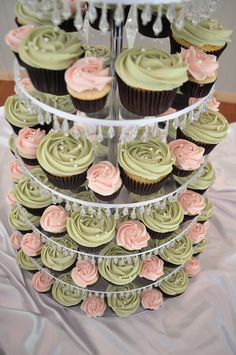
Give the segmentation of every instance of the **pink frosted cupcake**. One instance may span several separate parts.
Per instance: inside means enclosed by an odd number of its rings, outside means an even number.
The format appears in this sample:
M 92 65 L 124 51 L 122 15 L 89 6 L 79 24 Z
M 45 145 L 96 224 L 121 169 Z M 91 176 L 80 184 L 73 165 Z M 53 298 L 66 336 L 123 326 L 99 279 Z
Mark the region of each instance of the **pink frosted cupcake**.
M 21 242 L 23 238 L 23 234 L 16 230 L 17 231 L 15 231 L 11 234 L 10 239 L 11 244 L 13 247 L 13 248 L 17 249 L 17 250 L 21 248 Z
M 23 175 L 23 171 L 17 160 L 14 160 L 10 162 L 8 166 L 8 172 L 10 177 L 13 182 L 17 183 L 22 175 Z
M 24 77 L 26 78 L 21 79 L 20 84 L 20 86 L 28 92 L 33 91 L 31 90 L 35 90 L 35 89 L 31 81 L 28 77 Z
M 159 290 L 155 289 L 153 289 L 151 290 L 143 291 L 141 294 L 141 301 L 142 307 L 146 309 L 156 310 L 164 303 L 162 294 Z
M 94 193 L 97 198 L 104 201 L 110 201 L 115 199 L 119 194 L 122 187 L 122 182 L 119 169 L 115 167 L 108 161 L 102 161 L 93 165 L 89 168 L 87 172 L 88 186 Z
M 187 273 L 188 275 L 188 277 L 193 277 L 197 275 L 201 270 L 200 263 L 199 259 L 195 257 L 190 258 L 185 264 L 184 269 Z
M 164 274 L 163 268 L 164 264 L 163 260 L 154 255 L 153 256 L 147 259 L 142 260 L 142 264 L 141 271 L 139 275 L 139 276 L 148 280 L 156 281 L 158 278 Z
M 54 280 L 52 276 L 42 271 L 39 271 L 35 273 L 32 279 L 32 285 L 34 289 L 38 292 L 43 293 L 47 293 L 51 288 L 54 282 Z
M 127 250 L 139 250 L 143 248 L 147 247 L 150 236 L 146 229 L 145 225 L 142 222 L 138 221 L 130 220 L 132 221 L 127 221 L 120 224 L 117 232 L 116 239 L 117 245 L 121 246 Z
M 43 246 L 43 244 L 42 240 L 40 236 L 33 233 L 26 233 L 23 237 L 22 241 L 21 242 L 21 248 L 26 255 L 31 257 L 35 257 L 41 254 L 41 250 Z
M 193 244 L 194 245 L 198 244 L 206 238 L 206 235 L 209 228 L 209 222 L 207 221 L 202 224 L 203 223 L 194 223 L 191 228 L 187 231 L 186 235 L 190 238 Z
M 204 162 L 204 157 L 203 157 L 205 149 L 201 147 L 199 147 L 195 144 L 189 141 L 182 139 L 178 139 L 169 143 L 169 145 L 171 152 L 175 157 L 176 159 L 173 169 L 172 173 L 177 176 L 181 176 L 182 177 L 190 175 L 193 171 L 199 168 Z
M 106 309 L 106 304 L 104 300 L 98 296 L 92 296 L 83 301 L 81 305 L 81 309 L 85 312 L 88 317 L 99 317 L 103 316 Z
M 45 131 L 44 130 L 36 129 L 25 127 L 19 131 L 19 133 L 16 139 L 16 147 L 18 151 L 19 154 L 24 162 L 25 163 L 32 166 L 38 165 L 37 155 L 36 157 L 37 148 L 42 139 L 45 135 Z
M 13 191 L 9 191 L 6 195 L 6 202 L 7 202 L 9 206 L 13 206 L 16 202 L 16 199 Z
M 92 261 L 88 260 L 87 261 L 83 260 L 77 262 L 76 266 L 72 269 L 71 274 L 72 280 L 73 278 L 74 283 L 80 287 L 86 287 L 94 284 L 98 281 L 99 277 L 98 269 L 96 265 Z
M 188 81 L 183 84 L 180 88 L 181 92 L 187 96 L 192 97 L 200 98 L 206 96 L 210 91 L 217 78 L 216 70 L 217 70 L 219 66 L 216 56 L 207 54 L 196 48 L 192 47 L 188 49 L 182 49 L 181 52 L 182 59 L 187 63 L 188 67 Z
M 203 196 L 197 193 L 188 190 L 185 192 L 180 193 L 178 197 L 178 201 L 180 204 L 184 213 L 184 221 L 189 220 L 194 218 L 201 213 L 201 212 L 205 207 L 205 201 Z
M 56 236 L 60 237 L 64 235 L 66 232 L 66 227 L 67 219 L 68 215 L 66 210 L 62 206 L 58 206 L 52 205 L 48 207 L 47 207 L 43 213 L 43 214 L 40 220 L 41 227 L 42 227 L 44 231 L 48 232 L 51 236 Z
M 113 78 L 109 76 L 109 68 L 104 68 L 104 62 L 103 58 L 89 57 L 80 59 L 76 62 L 66 71 L 65 76 L 65 80 L 67 85 L 67 89 L 72 99 L 73 104 L 78 110 L 83 112 L 88 113 L 96 112 L 102 110 L 105 105 L 108 94 L 111 89 L 111 85 Z

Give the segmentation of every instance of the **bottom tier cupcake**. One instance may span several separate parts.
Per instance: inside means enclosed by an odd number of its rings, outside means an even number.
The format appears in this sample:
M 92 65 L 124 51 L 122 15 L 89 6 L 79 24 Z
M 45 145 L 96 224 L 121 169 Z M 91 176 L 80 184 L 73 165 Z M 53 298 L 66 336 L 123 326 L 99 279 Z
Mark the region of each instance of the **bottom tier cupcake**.
M 178 296 L 184 292 L 186 291 L 188 284 L 188 275 L 186 271 L 182 270 L 180 270 L 173 275 L 167 280 L 162 281 L 162 282 L 159 287 L 159 288 L 165 297 L 169 298 L 170 297 L 174 297 Z

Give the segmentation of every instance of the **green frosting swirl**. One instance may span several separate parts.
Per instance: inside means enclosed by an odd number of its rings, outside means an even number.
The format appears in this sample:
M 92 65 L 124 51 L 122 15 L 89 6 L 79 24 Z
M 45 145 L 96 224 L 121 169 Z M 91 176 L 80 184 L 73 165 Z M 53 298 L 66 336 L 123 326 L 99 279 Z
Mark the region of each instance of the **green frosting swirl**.
M 119 146 L 118 156 L 118 160 L 120 165 L 124 170 L 130 174 L 150 180 L 159 180 L 169 174 L 172 170 L 172 165 L 175 161 L 175 157 L 171 153 L 168 145 L 164 143 L 158 142 L 151 139 L 147 142 L 139 141 L 133 141 Z
M 22 175 L 19 180 L 19 181 L 14 190 L 14 194 L 18 202 L 24 206 L 31 208 L 43 208 L 49 206 L 52 202 L 52 198 L 50 194 L 42 193 L 42 188 L 35 184 L 32 184 L 31 180 L 27 175 Z M 49 185 L 48 180 L 45 174 L 40 167 L 35 167 L 30 170 L 32 175 L 46 185 Z
M 107 258 L 109 259 L 102 259 L 98 266 L 99 271 L 102 276 L 108 281 L 114 284 L 119 285 L 124 285 L 129 283 L 137 277 L 141 270 L 141 260 L 134 257 L 130 256 L 130 260 L 118 258 L 117 261 L 113 259 Z M 100 255 L 107 256 L 115 256 L 119 255 L 126 256 L 131 255 L 129 251 L 127 251 L 113 243 L 111 243 L 104 248 L 100 253 Z
M 37 150 L 37 158 L 39 162 L 43 169 L 50 173 L 54 175 L 63 177 L 77 175 L 85 172 L 92 163 L 94 159 L 94 155 L 93 148 L 92 144 L 82 135 L 77 139 L 70 134 L 66 134 L 61 131 L 57 132 L 52 131 L 43 138 L 40 143 Z
M 21 128 L 28 127 L 32 127 L 38 124 L 38 118 L 37 113 L 30 113 L 28 107 L 22 102 L 18 96 L 19 95 L 13 95 L 8 97 L 5 103 L 4 107 L 6 119 L 11 123 L 16 126 Z
M 55 300 L 59 303 L 64 306 L 73 306 L 78 304 L 86 298 L 86 294 L 85 292 L 81 290 L 77 290 L 76 288 L 70 289 L 66 288 L 68 287 L 62 283 L 54 283 L 52 289 L 52 295 Z M 58 279 L 72 286 L 76 286 L 73 281 L 70 273 L 65 273 L 67 274 L 59 275 Z
M 173 37 L 177 40 L 184 40 L 190 44 L 201 48 L 205 46 L 210 45 L 219 47 L 223 47 L 227 42 L 230 42 L 230 37 L 233 31 L 223 28 L 216 19 L 208 19 L 210 18 L 201 20 L 198 24 L 193 24 L 190 20 L 185 19 L 183 27 L 180 30 L 173 21 L 171 28 Z
M 22 40 L 20 44 L 19 54 L 21 59 L 27 64 L 33 67 L 55 70 L 62 70 L 66 69 L 76 61 L 80 57 L 83 55 L 84 51 L 79 40 L 76 32 L 66 32 L 62 30 L 57 30 L 52 26 L 41 26 L 35 28 L 26 35 Z
M 159 252 L 159 253 L 162 259 L 168 262 L 172 263 L 176 265 L 180 265 L 192 257 L 193 253 L 192 243 L 190 239 L 185 235 L 185 236 L 180 239 L 181 240 L 175 241 L 175 242 L 173 246 L 167 248 L 163 248 L 165 249 Z
M 76 111 L 76 110 L 69 95 L 58 96 L 56 95 L 47 94 L 49 101 L 49 105 L 55 108 L 56 109 L 66 112 L 74 114 Z
M 128 316 L 134 313 L 139 308 L 140 302 L 140 295 L 136 292 L 132 293 L 128 294 L 130 295 L 124 294 L 125 295 L 117 294 L 111 294 L 107 299 L 108 304 L 111 309 L 119 316 L 124 317 Z M 109 285 L 107 289 L 108 292 L 114 292 L 131 291 L 137 288 L 137 286 L 133 283 L 131 283 L 124 286 L 117 286 Z
M 141 214 L 138 210 L 138 217 L 150 230 L 161 233 L 170 232 L 175 231 L 183 220 L 184 216 L 181 206 L 178 202 L 168 202 L 164 208 L 155 208 L 153 205 L 149 214 L 145 213 Z
M 24 253 L 22 249 L 21 249 L 17 252 L 16 257 L 16 261 L 19 266 L 23 269 L 31 271 L 37 270 L 37 265 L 32 262 L 31 258 Z M 41 258 L 37 259 L 37 263 L 40 264 L 41 264 Z
M 150 49 L 140 48 L 132 48 L 134 49 L 125 50 L 119 55 L 115 63 L 115 69 L 119 77 L 129 86 L 145 90 L 156 91 L 165 91 L 172 90 L 180 86 L 188 80 L 187 73 L 187 64 L 184 62 L 179 54 L 170 55 L 163 51 L 154 48 Z
M 174 120 L 170 120 L 169 122 L 168 129 L 168 134 L 171 139 L 174 140 L 176 139 L 176 131 L 173 127 Z
M 194 245 L 193 249 L 193 253 L 194 255 L 200 253 L 201 253 L 205 250 L 208 245 L 208 237 L 206 236 L 201 242 L 195 245 Z
M 28 225 L 16 204 L 11 209 L 10 213 L 8 217 L 8 221 L 11 226 L 17 230 L 22 231 L 26 231 L 31 230 L 31 226 Z M 25 211 L 27 218 L 30 222 L 36 226 L 39 226 L 40 222 L 40 218 L 39 216 L 35 216 L 26 211 Z
M 84 45 L 83 48 L 85 51 L 85 57 L 95 57 L 100 58 L 100 57 L 104 59 L 104 64 L 105 66 L 109 66 L 110 60 L 110 53 L 107 47 L 106 47 L 102 45 L 97 45 L 93 46 L 89 45 Z
M 226 119 L 223 115 L 218 112 L 215 112 L 208 110 L 202 113 L 197 121 L 191 122 L 187 118 L 186 126 L 183 130 L 184 134 L 189 137 L 195 140 L 203 143 L 212 144 L 217 144 L 223 140 L 227 136 L 228 128 L 228 123 Z
M 76 212 L 75 210 L 67 220 L 67 231 L 70 237 L 74 240 L 80 245 L 87 247 L 96 247 L 107 243 L 114 238 L 116 225 L 113 215 L 107 216 L 104 209 L 101 209 L 101 216 L 98 216 L 97 210 L 92 216 L 87 207 L 80 207 Z M 80 212 L 83 209 L 85 213 Z
M 40 16 L 38 13 L 37 9 L 33 10 L 32 6 L 23 5 L 18 0 L 15 6 L 15 13 L 17 18 L 20 22 L 22 24 L 31 24 L 36 26 L 53 24 L 52 23 L 52 19 L 53 7 L 48 1 L 48 7 L 47 11 L 43 11 L 43 17 L 40 10 Z M 57 2 L 57 6 L 59 6 L 59 10 L 61 9 L 62 5 L 60 2 Z M 39 11 L 40 9 L 41 3 L 43 1 L 39 1 L 38 8 Z
M 201 213 L 198 218 L 199 223 L 200 222 L 203 222 L 208 220 L 212 217 L 213 213 L 213 205 L 207 197 L 206 196 L 204 200 L 205 204 L 205 208 L 201 211 Z
M 71 254 L 66 251 L 60 250 L 56 250 L 53 248 L 58 248 L 55 244 L 51 246 L 52 245 L 45 244 L 42 249 L 41 252 L 41 256 L 43 264 L 48 267 L 54 270 L 58 271 L 62 271 L 68 268 L 76 261 L 77 255 L 78 254 L 74 254 L 70 255 Z M 54 241 L 65 247 L 69 248 L 70 249 L 77 250 L 77 244 L 67 236 L 62 236 L 64 237 L 54 237 L 50 238 L 50 240 Z
M 162 282 L 159 287 L 161 291 L 168 295 L 174 296 L 178 295 L 182 293 L 187 289 L 188 283 L 188 277 L 187 273 L 183 270 L 180 270 L 173 275 L 167 280 L 162 281 Z

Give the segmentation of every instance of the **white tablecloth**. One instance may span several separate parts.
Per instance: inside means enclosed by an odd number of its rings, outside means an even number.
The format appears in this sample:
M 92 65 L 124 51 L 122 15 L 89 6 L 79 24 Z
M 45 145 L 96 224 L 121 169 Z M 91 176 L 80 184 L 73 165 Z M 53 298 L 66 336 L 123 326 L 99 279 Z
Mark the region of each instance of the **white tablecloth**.
M 38 294 L 31 289 L 30 280 L 24 277 L 15 260 L 15 253 L 8 241 L 10 230 L 7 220 L 9 208 L 5 202 L 5 194 L 10 188 L 10 181 L 7 171 L 7 166 L 12 157 L 7 145 L 8 136 L 10 129 L 1 116 L 0 123 L 0 145 L 1 181 L 0 187 L 2 195 L 0 207 L 1 218 L 0 227 L 0 261 L 1 265 L 0 274 L 0 354 L 15 355 L 72 355 L 76 354 L 107 355 L 157 355 L 161 354 L 176 355 L 223 355 L 236 354 L 236 201 L 236 124 L 231 124 L 228 138 L 216 148 L 212 155 L 212 159 L 217 175 L 215 186 L 209 190 L 209 196 L 215 206 L 215 212 L 209 232 L 209 248 L 200 256 L 202 271 L 196 278 L 191 280 L 188 290 L 180 297 L 168 300 L 159 310 L 136 315 L 125 319 L 113 318 L 90 319 L 83 315 L 64 309 L 46 296 Z

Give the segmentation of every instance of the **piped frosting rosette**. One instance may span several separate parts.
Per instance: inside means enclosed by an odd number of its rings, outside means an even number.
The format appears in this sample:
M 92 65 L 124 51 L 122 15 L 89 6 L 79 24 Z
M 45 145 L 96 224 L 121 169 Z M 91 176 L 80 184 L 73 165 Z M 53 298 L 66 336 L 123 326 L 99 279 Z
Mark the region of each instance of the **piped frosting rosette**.
M 23 234 L 16 230 L 10 235 L 10 241 L 13 248 L 18 250 L 19 249 L 21 248 L 21 243 L 23 236 Z
M 206 236 L 204 240 L 203 240 L 199 243 L 195 245 L 194 244 L 193 250 L 193 254 L 196 255 L 200 254 L 201 253 L 205 250 L 208 245 L 208 237 Z
M 36 154 L 37 148 L 40 142 L 45 135 L 45 131 L 44 130 L 29 128 L 30 127 L 25 127 L 20 130 L 15 142 L 19 155 L 22 157 L 25 162 L 31 165 L 37 165 Z M 28 158 L 26 159 L 23 158 Z
M 31 226 L 29 226 L 27 222 L 24 217 L 23 217 L 21 212 L 17 206 L 18 205 L 14 205 L 11 210 L 8 219 L 8 221 L 11 226 L 17 230 L 22 232 L 31 230 Z M 33 224 L 38 227 L 40 218 L 37 216 L 35 216 L 26 211 L 26 215 L 28 220 Z
M 52 233 L 62 233 L 66 231 L 66 224 L 68 215 L 66 209 L 61 206 L 56 206 L 52 205 L 48 207 L 47 207 L 42 216 L 41 215 L 40 223 L 42 228 L 46 231 Z
M 165 265 L 170 266 L 167 264 L 180 265 L 184 263 L 184 262 L 192 257 L 193 253 L 192 243 L 190 239 L 185 235 L 179 240 L 175 241 L 173 246 L 164 249 L 159 251 L 159 256 L 166 262 Z
M 43 16 L 41 16 L 29 6 L 25 5 L 19 1 L 17 1 L 15 7 L 15 12 L 17 19 L 18 22 L 19 20 L 21 24 L 31 24 L 39 26 L 43 24 L 51 24 L 52 22 L 52 17 L 53 7 L 51 3 L 47 3 L 47 11 L 44 12 Z M 58 5 L 57 3 L 59 9 L 63 8 L 59 1 Z
M 11 50 L 17 53 L 19 50 L 20 43 L 27 33 L 33 29 L 33 26 L 31 25 L 25 25 L 15 29 L 9 31 L 5 37 L 5 41 L 7 45 L 11 48 Z
M 95 263 L 90 260 L 81 260 L 77 262 L 75 267 L 73 268 L 71 272 L 71 276 L 75 284 L 81 287 L 87 287 L 88 285 L 92 285 L 98 281 L 99 277 L 98 269 Z
M 81 310 L 85 312 L 88 317 L 99 317 L 103 316 L 106 309 L 106 305 L 105 300 L 98 296 L 89 296 L 91 297 L 87 297 L 82 303 L 81 306 Z
M 114 258 L 110 258 L 102 259 L 99 263 L 98 268 L 101 275 L 108 281 L 114 284 L 119 285 L 123 285 L 127 284 L 135 279 L 139 274 L 141 270 L 141 261 L 130 254 L 130 252 L 125 250 L 114 243 L 111 243 L 104 248 L 100 253 L 100 255 L 105 256 L 113 256 Z M 123 256 L 127 258 L 123 258 L 125 259 L 119 258 L 116 259 L 115 256 Z M 126 256 L 130 256 L 129 261 Z
M 20 166 L 18 161 L 17 160 L 13 160 L 9 163 L 8 168 L 8 172 L 13 182 L 17 183 L 22 175 L 23 175 L 23 171 L 21 166 Z
M 54 283 L 53 287 L 52 288 L 52 295 L 55 300 L 59 303 L 64 306 L 73 306 L 78 304 L 86 298 L 86 295 L 84 291 L 78 290 L 75 288 L 70 288 L 69 290 L 66 284 L 68 284 L 72 286 L 76 286 L 73 281 L 69 272 L 64 274 L 59 276 L 58 279 L 61 281 L 58 283 Z
M 24 252 L 27 256 L 31 256 L 34 257 L 40 255 L 42 247 L 43 247 L 43 242 L 40 236 L 33 233 L 26 233 L 23 237 L 23 238 L 21 242 L 21 247 Z
M 188 284 L 188 275 L 184 270 L 180 270 L 172 275 L 171 277 L 166 280 L 162 281 L 162 282 L 159 287 L 160 289 L 165 295 L 170 296 L 176 296 L 183 293 L 187 288 Z
M 140 303 L 140 295 L 136 292 L 130 292 L 128 293 L 123 293 L 125 294 L 120 293 L 116 294 L 114 293 L 109 296 L 107 300 L 108 302 L 109 307 L 119 316 L 124 317 L 128 316 L 136 312 L 136 311 L 139 307 Z M 130 283 L 124 286 L 119 286 L 109 285 L 107 289 L 108 292 L 114 292 L 131 291 L 136 289 L 137 287 L 134 283 Z
M 189 277 L 193 277 L 197 275 L 201 270 L 200 263 L 199 259 L 195 257 L 192 257 L 191 259 L 187 261 L 184 267 L 184 269 L 187 273 Z
M 213 205 L 209 199 L 206 196 L 204 200 L 205 204 L 205 208 L 201 211 L 201 213 L 198 217 L 198 222 L 203 223 L 203 222 L 208 220 L 212 217 L 213 213 Z
M 89 45 L 83 45 L 83 49 L 85 50 L 85 57 L 95 57 L 99 58 L 102 57 L 104 61 L 104 65 L 107 66 L 109 65 L 110 61 L 110 53 L 107 47 L 106 47 L 102 45 L 97 45 L 93 46 Z
M 127 250 L 139 250 L 146 247 L 150 238 L 150 236 L 147 231 L 145 225 L 139 221 L 130 220 L 120 224 L 117 232 L 116 239 L 117 245 L 121 246 Z
M 38 292 L 43 293 L 48 292 L 51 288 L 54 282 L 54 280 L 52 276 L 47 273 L 42 271 L 39 271 L 35 273 L 32 279 L 32 285 L 34 289 Z
M 204 197 L 201 195 L 192 191 L 188 190 L 187 191 L 180 193 L 178 197 L 178 201 L 180 204 L 185 215 L 190 216 L 194 216 L 199 215 L 204 208 L 205 208 L 205 204 Z
M 36 260 L 38 265 L 35 264 L 30 257 L 26 255 L 22 249 L 21 249 L 17 252 L 16 257 L 16 261 L 19 266 L 23 269 L 30 271 L 34 271 L 37 270 L 38 266 L 42 264 L 40 258 Z

